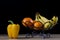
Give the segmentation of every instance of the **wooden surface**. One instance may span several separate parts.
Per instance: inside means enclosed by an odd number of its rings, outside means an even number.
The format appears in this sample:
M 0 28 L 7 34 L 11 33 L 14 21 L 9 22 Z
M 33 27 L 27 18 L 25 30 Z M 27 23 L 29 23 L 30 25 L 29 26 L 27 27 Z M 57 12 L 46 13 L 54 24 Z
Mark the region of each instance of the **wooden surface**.
M 51 34 L 51 37 L 49 38 L 43 38 L 42 36 L 36 35 L 32 38 L 30 35 L 27 39 L 26 36 L 24 34 L 23 35 L 19 35 L 18 38 L 19 39 L 9 39 L 7 35 L 0 35 L 0 40 L 60 40 L 60 34 Z

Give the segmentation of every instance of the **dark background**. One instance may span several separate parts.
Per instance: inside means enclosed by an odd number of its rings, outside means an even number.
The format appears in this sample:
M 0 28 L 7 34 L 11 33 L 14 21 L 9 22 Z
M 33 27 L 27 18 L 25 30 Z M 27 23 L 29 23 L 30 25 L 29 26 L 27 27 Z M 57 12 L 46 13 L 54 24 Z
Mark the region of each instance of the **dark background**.
M 23 1 L 25 0 L 19 1 L 18 2 L 15 0 L 13 1 L 11 0 L 7 1 L 0 1 L 0 34 L 7 34 L 7 25 L 9 24 L 8 21 L 8 20 L 12 20 L 13 22 L 17 24 L 17 23 L 20 24 L 20 25 L 21 28 L 20 33 L 27 33 L 28 32 L 26 28 L 23 26 L 21 22 L 24 17 L 31 17 L 33 20 L 35 18 L 35 14 L 36 12 L 40 12 L 41 15 L 47 17 L 49 19 L 53 17 L 53 15 L 58 16 L 60 21 L 60 18 L 59 15 L 60 17 L 59 13 L 60 13 L 59 10 L 59 1 L 50 1 L 46 0 L 38 1 L 25 1 L 27 0 Z M 60 32 L 59 20 L 58 23 L 58 24 L 50 30 L 48 32 L 56 34 L 60 34 L 59 30 Z

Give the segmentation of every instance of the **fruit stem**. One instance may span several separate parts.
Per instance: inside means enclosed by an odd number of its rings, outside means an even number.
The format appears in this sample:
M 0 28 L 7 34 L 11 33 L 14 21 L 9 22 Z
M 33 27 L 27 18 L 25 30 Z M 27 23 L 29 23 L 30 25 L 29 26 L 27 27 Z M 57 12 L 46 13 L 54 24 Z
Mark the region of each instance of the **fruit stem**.
M 39 12 L 37 12 L 35 18 L 36 21 L 39 21 Z
M 8 20 L 8 23 L 9 21 L 12 25 L 13 24 L 15 23 L 11 20 Z
M 36 13 L 35 20 L 38 21 L 38 17 Z

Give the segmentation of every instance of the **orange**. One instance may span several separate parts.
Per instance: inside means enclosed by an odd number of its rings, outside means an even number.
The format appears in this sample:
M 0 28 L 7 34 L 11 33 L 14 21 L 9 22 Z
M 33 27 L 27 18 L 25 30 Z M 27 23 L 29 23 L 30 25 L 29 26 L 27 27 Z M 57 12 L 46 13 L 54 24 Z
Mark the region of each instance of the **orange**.
M 30 27 L 33 25 L 33 21 L 32 18 L 28 17 L 24 18 L 22 21 L 22 23 L 26 28 L 27 26 Z
M 42 22 L 36 21 L 34 23 L 34 29 L 37 30 L 38 30 L 42 29 L 42 25 L 44 24 L 40 23 Z

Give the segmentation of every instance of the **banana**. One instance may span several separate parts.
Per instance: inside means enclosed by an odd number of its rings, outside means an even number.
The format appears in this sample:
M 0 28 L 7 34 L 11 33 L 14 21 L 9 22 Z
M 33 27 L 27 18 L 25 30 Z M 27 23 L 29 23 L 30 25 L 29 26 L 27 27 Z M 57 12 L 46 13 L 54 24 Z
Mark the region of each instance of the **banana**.
M 36 18 L 35 18 L 36 21 L 40 21 L 44 25 L 44 29 L 48 29 L 50 27 L 50 23 L 48 22 L 49 20 L 46 18 L 42 16 L 39 13 L 36 13 L 36 16 L 35 16 Z M 47 23 L 46 22 L 47 22 Z M 46 24 L 45 23 L 46 23 Z
M 55 22 L 59 21 L 58 20 L 58 17 L 57 16 L 53 16 L 52 20 Z
M 50 29 L 57 24 L 58 20 L 58 17 L 57 16 L 53 16 L 52 19 L 48 20 L 46 17 L 42 16 L 37 12 L 35 18 L 36 21 L 40 21 L 44 26 L 44 29 Z
M 54 17 L 53 15 L 52 20 L 55 20 L 55 16 Z
M 50 21 L 49 19 L 50 23 L 51 24 L 47 23 L 43 26 L 45 27 L 43 28 L 49 28 L 50 29 L 54 27 L 57 23 L 58 21 L 58 17 L 55 16 L 54 15 Z
M 43 24 L 46 22 L 42 21 L 39 17 L 39 21 Z
M 35 17 L 35 21 L 39 21 L 38 16 L 36 13 Z
M 45 22 L 49 21 L 47 18 L 40 15 L 39 16 L 41 19 L 42 20 Z
M 54 16 L 53 16 L 51 20 L 48 21 L 51 23 L 46 23 L 44 26 L 44 28 L 50 28 L 50 29 L 56 25 L 58 21 L 58 17 Z
M 58 17 L 56 17 L 56 24 L 58 21 Z
M 37 12 L 36 15 L 36 20 L 37 20 L 43 23 L 44 25 L 44 23 L 50 21 L 48 19 L 42 16 Z
M 36 13 L 35 20 L 36 21 L 40 21 L 43 25 L 44 23 L 41 19 L 40 17 L 39 19 L 39 13 Z
M 47 22 L 48 23 L 44 24 L 44 29 L 46 29 L 46 30 L 50 28 L 51 27 L 51 23 Z
M 53 18 L 51 19 L 53 22 L 53 26 L 55 26 L 56 25 L 58 21 L 58 17 L 57 16 L 53 16 Z

